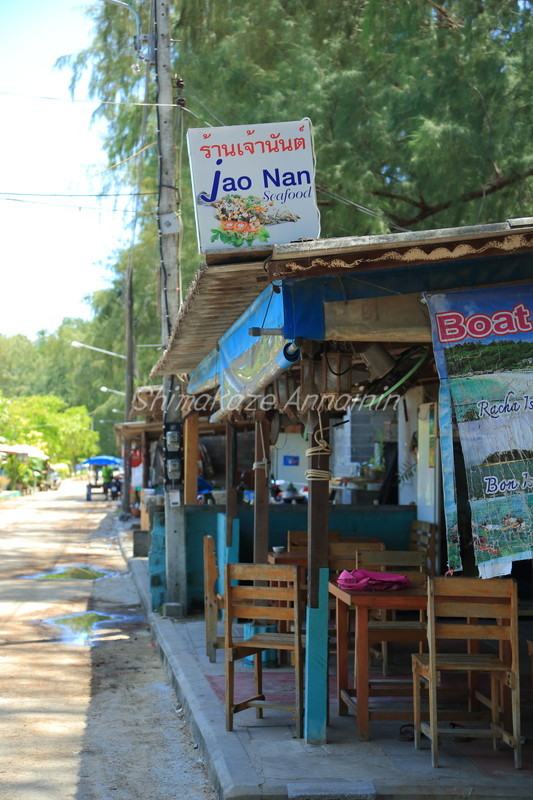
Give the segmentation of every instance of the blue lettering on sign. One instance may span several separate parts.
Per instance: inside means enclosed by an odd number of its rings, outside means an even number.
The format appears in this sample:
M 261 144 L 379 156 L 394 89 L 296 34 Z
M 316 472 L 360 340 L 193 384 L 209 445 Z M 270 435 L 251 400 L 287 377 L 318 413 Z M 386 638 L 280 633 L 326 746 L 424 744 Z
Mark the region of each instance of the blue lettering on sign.
M 222 188 L 223 192 L 234 192 L 238 190 L 245 191 L 251 188 L 252 182 L 251 177 L 243 175 L 237 178 L 228 177 L 222 178 Z M 221 170 L 215 170 L 213 177 L 213 183 L 209 194 L 202 192 L 198 195 L 200 201 L 207 203 L 212 203 L 216 201 L 221 183 Z M 219 158 L 216 163 L 219 167 L 222 163 L 223 159 Z
M 278 187 L 283 186 L 293 186 L 302 185 L 302 183 L 310 184 L 311 180 L 310 173 L 306 170 L 300 170 L 295 173 L 288 171 L 281 174 L 278 168 L 276 168 L 273 173 L 263 168 L 263 180 L 265 189 L 269 187 L 269 183 L 274 186 Z
M 489 495 L 497 493 L 503 493 L 509 491 L 516 491 L 519 489 L 520 485 L 518 481 L 514 479 L 499 479 L 495 476 L 485 476 L 483 479 L 485 483 L 485 494 Z

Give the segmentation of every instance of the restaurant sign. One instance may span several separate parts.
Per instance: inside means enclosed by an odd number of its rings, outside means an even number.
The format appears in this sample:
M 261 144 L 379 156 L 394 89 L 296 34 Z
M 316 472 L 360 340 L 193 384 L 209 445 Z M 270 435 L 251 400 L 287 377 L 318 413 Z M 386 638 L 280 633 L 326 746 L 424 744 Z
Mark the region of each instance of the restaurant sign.
M 269 246 L 304 239 L 318 238 L 320 231 L 320 221 L 315 192 L 315 165 L 311 123 L 307 118 L 299 121 L 238 126 L 190 129 L 187 134 L 194 198 L 199 250 L 203 252 L 214 250 Z
M 441 382 L 441 452 L 443 464 L 444 500 L 447 528 L 449 569 L 460 569 L 460 532 L 458 523 L 453 470 L 448 469 L 454 463 L 452 421 L 457 425 L 465 468 L 471 519 L 471 542 L 481 577 L 509 574 L 513 561 L 531 559 L 533 550 L 533 290 L 529 284 L 433 295 L 427 298 L 431 314 L 435 356 Z

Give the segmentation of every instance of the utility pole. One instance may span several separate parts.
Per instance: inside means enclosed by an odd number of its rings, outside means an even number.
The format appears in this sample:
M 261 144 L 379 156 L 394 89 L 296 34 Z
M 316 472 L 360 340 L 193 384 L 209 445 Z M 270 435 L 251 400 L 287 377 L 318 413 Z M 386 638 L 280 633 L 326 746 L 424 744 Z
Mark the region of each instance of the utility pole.
M 179 288 L 178 239 L 180 234 L 176 206 L 176 165 L 174 135 L 174 111 L 175 107 L 170 40 L 169 0 L 155 0 L 155 53 L 157 92 L 157 111 L 159 158 L 159 182 L 158 219 L 161 271 L 161 300 L 162 344 L 166 348 L 173 323 L 176 319 L 180 305 Z M 165 466 L 165 534 L 166 556 L 166 597 L 165 612 L 166 616 L 183 617 L 187 612 L 186 548 L 183 485 L 183 435 L 179 385 L 174 377 L 165 376 L 163 383 L 164 408 Z
M 141 188 L 142 168 L 142 161 L 139 157 L 139 172 L 137 182 L 138 190 L 128 263 L 124 278 L 125 333 L 126 347 L 125 404 L 125 422 L 128 422 L 134 391 L 135 355 L 134 328 L 133 322 L 134 310 L 133 275 L 136 229 Z M 124 473 L 122 492 L 122 518 L 128 518 L 130 514 L 131 464 L 131 441 L 126 438 L 123 445 Z M 132 6 L 122 0 L 104 0 L 108 3 L 124 8 L 135 16 L 136 24 L 136 35 L 134 39 L 134 47 L 140 60 L 145 60 L 142 54 L 142 47 L 143 37 L 141 33 L 141 23 L 138 11 Z M 143 146 L 146 130 L 146 122 L 150 58 L 148 60 L 145 89 L 145 104 L 143 108 L 143 121 L 142 126 Z
M 125 421 L 128 421 L 133 398 L 135 359 L 135 349 L 133 327 L 133 243 L 125 275 L 125 327 L 126 349 L 125 404 Z M 125 437 L 123 447 L 124 474 L 122 492 L 122 514 L 129 517 L 130 513 L 131 463 L 131 441 Z

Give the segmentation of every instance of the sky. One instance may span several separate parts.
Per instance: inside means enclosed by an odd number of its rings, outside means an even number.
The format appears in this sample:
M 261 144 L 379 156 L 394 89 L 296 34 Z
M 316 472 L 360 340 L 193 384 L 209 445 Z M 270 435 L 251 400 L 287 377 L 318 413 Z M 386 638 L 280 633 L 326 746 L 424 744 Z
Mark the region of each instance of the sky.
M 70 71 L 53 68 L 57 58 L 86 48 L 91 42 L 92 21 L 83 12 L 91 3 L 87 0 L 3 0 L 0 4 L 0 27 L 3 41 L 0 50 L 0 218 L 1 244 L 0 277 L 0 334 L 7 336 L 22 334 L 33 340 L 40 329 L 55 332 L 65 317 L 91 318 L 91 309 L 83 300 L 86 295 L 109 285 L 111 277 L 107 264 L 117 247 L 128 246 L 130 234 L 126 226 L 131 217 L 131 199 L 119 199 L 120 209 L 116 212 L 117 198 L 104 199 L 72 195 L 94 195 L 101 191 L 107 160 L 101 150 L 100 132 L 90 121 L 96 103 L 89 101 L 84 86 L 78 89 L 73 103 L 68 90 Z M 128 13 L 116 6 L 116 13 Z

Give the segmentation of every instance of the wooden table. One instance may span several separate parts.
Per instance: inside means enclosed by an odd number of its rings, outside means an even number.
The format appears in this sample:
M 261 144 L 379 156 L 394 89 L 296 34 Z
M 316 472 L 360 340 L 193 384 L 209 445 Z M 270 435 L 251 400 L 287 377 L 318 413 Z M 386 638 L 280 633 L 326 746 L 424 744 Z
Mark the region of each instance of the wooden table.
M 357 719 L 359 738 L 363 741 L 370 740 L 369 727 L 370 717 L 374 718 L 389 719 L 404 718 L 406 714 L 396 711 L 369 711 L 370 690 L 369 679 L 369 654 L 368 629 L 369 611 L 374 609 L 397 610 L 424 610 L 427 604 L 427 592 L 425 587 L 415 587 L 399 590 L 360 592 L 350 592 L 340 588 L 336 583 L 329 581 L 329 592 L 336 598 L 337 673 L 337 690 L 340 715 L 347 715 L 349 707 L 353 710 Z M 355 691 L 348 686 L 348 658 L 349 612 L 351 608 L 355 609 L 356 618 L 355 667 Z M 378 692 L 382 696 L 397 696 L 399 692 L 392 689 Z M 386 679 L 380 679 L 380 683 L 391 683 Z

